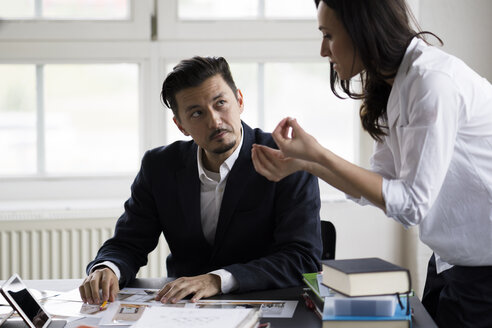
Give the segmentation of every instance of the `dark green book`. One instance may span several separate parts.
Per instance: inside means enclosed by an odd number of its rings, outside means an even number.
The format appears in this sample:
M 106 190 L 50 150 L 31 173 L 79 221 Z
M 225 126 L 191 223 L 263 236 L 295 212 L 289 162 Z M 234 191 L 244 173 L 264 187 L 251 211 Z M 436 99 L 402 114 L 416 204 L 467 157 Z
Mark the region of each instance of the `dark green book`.
M 329 296 L 333 294 L 326 286 L 321 286 L 325 288 L 321 293 L 319 289 L 318 273 L 303 273 L 303 280 L 309 289 L 306 292 L 310 299 L 314 302 L 318 309 L 322 314 L 324 305 L 324 297 Z

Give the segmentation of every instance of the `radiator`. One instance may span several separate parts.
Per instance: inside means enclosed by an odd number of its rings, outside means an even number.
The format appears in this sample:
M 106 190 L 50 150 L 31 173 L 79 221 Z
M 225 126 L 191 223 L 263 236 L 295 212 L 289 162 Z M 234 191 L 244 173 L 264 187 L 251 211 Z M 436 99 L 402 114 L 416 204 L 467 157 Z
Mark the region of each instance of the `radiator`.
M 82 278 L 86 276 L 85 271 L 86 266 L 95 256 L 100 246 L 113 235 L 116 220 L 114 216 L 94 218 L 93 212 L 88 219 L 83 213 L 75 214 L 71 212 L 70 218 L 62 219 L 58 217 L 60 213 L 27 213 L 11 215 L 4 213 L 0 216 L 0 280 L 8 279 L 13 273 L 17 273 L 24 279 L 51 279 Z M 167 276 L 165 259 L 170 252 L 162 235 L 158 247 L 149 256 L 147 266 L 141 268 L 137 276 L 142 278 Z

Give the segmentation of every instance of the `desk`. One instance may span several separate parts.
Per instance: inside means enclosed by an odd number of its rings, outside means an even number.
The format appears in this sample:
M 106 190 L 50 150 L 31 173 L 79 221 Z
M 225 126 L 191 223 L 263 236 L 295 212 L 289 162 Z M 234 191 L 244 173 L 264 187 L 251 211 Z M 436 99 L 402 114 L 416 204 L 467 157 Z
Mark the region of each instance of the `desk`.
M 291 288 L 263 291 L 240 294 L 233 294 L 214 296 L 209 299 L 227 299 L 276 300 L 295 300 L 299 301 L 292 319 L 283 319 L 271 318 L 263 319 L 262 322 L 270 322 L 273 328 L 316 328 L 321 327 L 321 322 L 315 314 L 304 305 L 304 300 L 301 295 L 303 291 L 303 287 L 295 287 Z M 77 279 L 65 279 L 63 280 L 26 280 L 26 285 L 30 288 L 45 290 L 67 291 L 78 287 L 83 280 Z M 417 297 L 411 297 L 410 304 L 414 311 L 412 324 L 413 328 L 430 328 L 437 327 Z M 153 278 L 149 279 L 137 279 L 127 287 L 148 288 L 161 288 L 166 281 L 166 278 Z

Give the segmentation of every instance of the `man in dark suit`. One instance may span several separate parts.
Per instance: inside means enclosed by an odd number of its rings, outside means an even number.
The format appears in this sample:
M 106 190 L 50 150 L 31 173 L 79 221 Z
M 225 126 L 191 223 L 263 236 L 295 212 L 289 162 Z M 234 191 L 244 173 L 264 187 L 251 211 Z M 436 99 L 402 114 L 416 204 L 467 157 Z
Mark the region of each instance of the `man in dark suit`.
M 102 290 L 102 301 L 113 300 L 120 286 L 125 286 L 134 278 L 139 268 L 147 264 L 147 255 L 156 247 L 160 233 L 164 234 L 171 253 L 167 259 L 168 276 L 179 278 L 167 284 L 160 290 L 156 299 L 166 302 L 176 302 L 190 294 L 193 301 L 220 293 L 238 292 L 294 286 L 302 283 L 302 273 L 318 271 L 321 248 L 319 211 L 320 207 L 319 190 L 316 178 L 304 172 L 298 172 L 278 182 L 272 182 L 255 172 L 251 158 L 251 148 L 254 143 L 276 147 L 270 134 L 251 128 L 241 121 L 240 116 L 244 107 L 242 94 L 236 87 L 225 58 L 195 57 L 180 62 L 166 78 L 163 84 L 161 96 L 166 106 L 172 109 L 175 123 L 183 134 L 192 137 L 193 141 L 179 141 L 167 146 L 147 151 L 143 158 L 141 168 L 132 186 L 131 196 L 125 204 L 125 212 L 118 220 L 114 236 L 103 244 L 94 261 L 87 266 L 88 276 L 79 288 L 83 301 L 91 303 L 100 303 L 99 290 Z

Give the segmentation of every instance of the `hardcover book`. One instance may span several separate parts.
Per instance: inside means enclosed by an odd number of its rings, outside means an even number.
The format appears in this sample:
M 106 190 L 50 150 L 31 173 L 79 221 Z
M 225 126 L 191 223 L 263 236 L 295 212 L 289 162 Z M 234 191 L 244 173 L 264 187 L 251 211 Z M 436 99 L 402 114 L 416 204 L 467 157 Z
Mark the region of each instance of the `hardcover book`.
M 323 273 L 322 280 L 323 284 L 336 291 L 348 296 L 363 296 L 378 295 L 401 294 L 409 293 L 411 289 L 411 282 L 409 270 L 378 258 L 361 258 L 359 259 L 331 260 L 322 261 Z
M 308 273 L 303 275 L 305 283 L 309 288 L 306 292 L 306 296 L 310 298 L 307 302 L 312 301 L 312 302 L 321 316 L 393 316 L 398 302 L 397 296 L 393 295 L 354 297 L 348 297 L 334 291 L 321 284 L 322 275 L 315 273 Z

